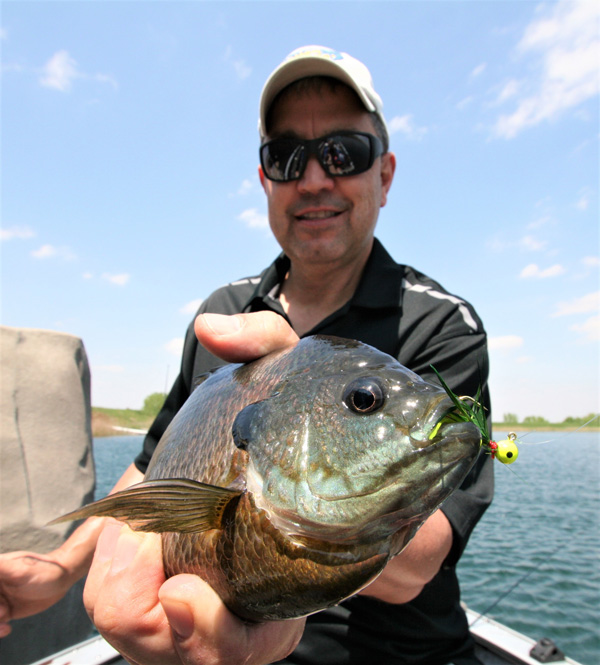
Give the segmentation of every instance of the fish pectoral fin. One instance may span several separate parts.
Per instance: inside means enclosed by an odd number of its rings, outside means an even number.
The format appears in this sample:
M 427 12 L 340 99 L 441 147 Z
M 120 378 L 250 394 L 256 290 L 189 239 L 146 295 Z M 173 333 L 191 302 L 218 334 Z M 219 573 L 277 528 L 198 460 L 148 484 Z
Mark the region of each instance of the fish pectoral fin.
M 223 518 L 227 505 L 243 493 L 187 479 L 160 479 L 140 483 L 124 490 L 110 495 L 93 503 L 53 520 L 50 524 L 87 518 L 94 516 L 110 516 L 127 523 L 133 530 L 162 533 L 167 532 L 192 533 L 222 528 Z

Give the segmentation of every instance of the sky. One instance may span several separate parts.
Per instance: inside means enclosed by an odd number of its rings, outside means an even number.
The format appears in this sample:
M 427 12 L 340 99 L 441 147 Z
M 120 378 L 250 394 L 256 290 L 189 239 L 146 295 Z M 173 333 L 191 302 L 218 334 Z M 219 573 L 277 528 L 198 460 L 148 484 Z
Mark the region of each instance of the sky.
M 290 2 L 4 1 L 1 6 L 2 89 L 1 324 L 66 332 L 82 338 L 91 365 L 93 406 L 140 409 L 147 395 L 168 389 L 178 373 L 183 336 L 200 301 L 221 285 L 261 271 L 279 253 L 268 227 L 266 201 L 258 179 L 258 99 L 266 78 L 288 53 L 301 45 L 318 44 L 348 52 L 368 65 L 382 100 L 398 165 L 388 203 L 380 213 L 376 234 L 397 261 L 415 266 L 476 307 L 489 335 L 494 420 L 509 412 L 522 417 L 537 415 L 554 422 L 599 411 L 600 286 L 599 281 L 599 6 L 591 0 L 550 2 L 508 1 Z

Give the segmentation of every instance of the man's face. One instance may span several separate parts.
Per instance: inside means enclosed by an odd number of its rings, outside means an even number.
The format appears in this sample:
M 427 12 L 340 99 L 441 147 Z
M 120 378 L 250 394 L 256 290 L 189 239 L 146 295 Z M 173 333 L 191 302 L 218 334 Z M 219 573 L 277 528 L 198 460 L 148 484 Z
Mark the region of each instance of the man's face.
M 315 157 L 309 159 L 304 173 L 299 180 L 283 183 L 267 180 L 259 168 L 260 179 L 268 199 L 269 222 L 273 233 L 286 254 L 292 261 L 307 264 L 347 264 L 366 257 L 370 251 L 379 210 L 385 204 L 395 167 L 395 158 L 390 152 L 376 159 L 368 172 L 353 176 L 335 177 L 327 175 Z M 278 100 L 272 108 L 268 139 L 284 136 L 313 139 L 341 130 L 354 130 L 376 134 L 371 118 L 354 93 L 345 86 L 340 86 L 334 91 L 324 85 L 321 90 L 302 94 L 290 93 Z

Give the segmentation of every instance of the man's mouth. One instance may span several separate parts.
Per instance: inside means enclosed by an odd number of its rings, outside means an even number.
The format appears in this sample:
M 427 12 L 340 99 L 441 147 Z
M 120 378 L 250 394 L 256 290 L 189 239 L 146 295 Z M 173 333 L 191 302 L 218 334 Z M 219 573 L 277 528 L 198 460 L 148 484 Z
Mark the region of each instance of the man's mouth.
M 300 214 L 296 215 L 297 219 L 302 220 L 310 221 L 317 220 L 321 220 L 331 218 L 337 216 L 342 213 L 340 211 L 332 210 L 320 210 L 316 211 L 307 211 Z

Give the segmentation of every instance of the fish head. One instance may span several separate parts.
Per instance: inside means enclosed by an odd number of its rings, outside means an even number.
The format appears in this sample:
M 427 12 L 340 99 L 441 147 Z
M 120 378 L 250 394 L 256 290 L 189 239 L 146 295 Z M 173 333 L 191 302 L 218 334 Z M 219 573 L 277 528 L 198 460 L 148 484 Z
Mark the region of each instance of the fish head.
M 280 361 L 287 365 L 284 378 L 271 396 L 244 409 L 234 424 L 234 438 L 246 448 L 249 458 L 246 476 L 247 490 L 253 494 L 256 505 L 265 510 L 274 524 L 292 536 L 341 542 L 387 539 L 408 524 L 420 524 L 458 487 L 474 463 L 480 451 L 480 433 L 473 424 L 464 422 L 439 425 L 444 415 L 454 408 L 442 387 L 426 382 L 386 354 L 359 342 L 326 337 L 312 337 L 304 340 L 291 352 L 282 356 Z

